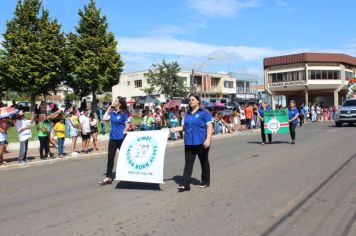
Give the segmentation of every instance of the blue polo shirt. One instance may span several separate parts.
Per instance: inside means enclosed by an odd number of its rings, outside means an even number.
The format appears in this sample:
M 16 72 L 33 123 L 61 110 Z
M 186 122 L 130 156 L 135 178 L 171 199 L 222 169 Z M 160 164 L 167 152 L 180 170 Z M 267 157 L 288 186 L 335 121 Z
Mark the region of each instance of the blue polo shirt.
M 184 139 L 185 145 L 200 145 L 204 143 L 207 137 L 207 126 L 208 124 L 213 122 L 213 119 L 210 113 L 204 109 L 203 108 L 199 108 L 197 112 L 193 114 L 189 110 L 184 120 L 184 124 L 185 132 Z
M 292 109 L 289 108 L 288 111 L 289 116 L 289 120 L 291 120 L 296 116 L 298 115 L 299 117 L 299 112 L 297 108 L 296 107 Z M 298 119 L 296 119 L 290 123 L 295 124 L 299 123 L 298 122 Z
M 126 112 L 123 114 L 120 112 L 112 111 L 108 114 L 110 115 L 111 128 L 110 135 L 110 139 L 113 140 L 120 140 L 124 139 L 125 135 L 124 136 L 125 123 L 130 122 L 128 112 Z
M 265 109 L 262 108 L 258 110 L 259 115 L 263 118 L 264 118 L 264 111 L 269 110 L 271 109 L 269 107 L 265 107 L 267 108 Z

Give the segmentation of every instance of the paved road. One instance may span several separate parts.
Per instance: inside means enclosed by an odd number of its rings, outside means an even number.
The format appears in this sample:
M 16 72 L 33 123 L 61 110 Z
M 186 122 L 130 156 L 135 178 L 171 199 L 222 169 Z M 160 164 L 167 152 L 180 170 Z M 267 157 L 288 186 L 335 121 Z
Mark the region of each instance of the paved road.
M 276 144 L 262 146 L 256 142 L 260 141 L 259 135 L 228 138 L 214 141 L 211 153 L 212 187 L 202 190 L 193 185 L 190 192 L 176 193 L 176 181 L 179 181 L 183 167 L 182 146 L 168 148 L 166 155 L 165 171 L 166 185 L 154 185 L 122 182 L 107 186 L 97 186 L 102 176 L 106 161 L 104 157 L 98 157 L 85 160 L 81 159 L 59 162 L 52 165 L 36 166 L 22 169 L 0 170 L 0 235 L 215 235 L 302 236 L 306 235 L 335 236 L 356 236 L 356 127 L 333 128 L 325 124 L 320 125 L 310 124 L 308 126 L 297 130 L 297 145 L 288 145 L 289 137 L 284 135 L 274 137 Z M 199 184 L 200 167 L 197 161 L 192 183 Z

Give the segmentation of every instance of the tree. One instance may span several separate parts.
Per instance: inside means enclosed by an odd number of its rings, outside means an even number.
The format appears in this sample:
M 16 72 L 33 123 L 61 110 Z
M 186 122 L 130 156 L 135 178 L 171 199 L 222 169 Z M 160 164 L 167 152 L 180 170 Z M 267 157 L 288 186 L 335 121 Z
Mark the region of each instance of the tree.
M 84 11 L 79 10 L 80 21 L 76 29 L 76 34 L 72 33 L 69 34 L 69 44 L 70 64 L 72 75 L 69 84 L 79 96 L 85 96 L 91 93 L 92 97 L 92 101 L 96 101 L 97 95 L 111 89 L 113 85 L 119 84 L 120 75 L 122 71 L 123 64 L 120 55 L 117 51 L 117 43 L 113 34 L 108 31 L 108 25 L 106 17 L 101 15 L 100 9 L 97 9 L 94 0 L 91 0 L 89 4 L 84 6 Z M 92 102 L 92 109 L 96 110 L 96 102 Z
M 65 58 L 65 48 L 66 42 L 65 37 L 61 29 L 61 25 L 55 20 L 50 19 L 48 11 L 42 8 L 40 0 L 19 0 L 16 7 L 13 19 L 7 22 L 4 40 L 2 43 L 3 49 L 1 56 L 3 71 L 3 76 L 5 79 L 7 87 L 19 92 L 26 92 L 31 99 L 32 109 L 34 106 L 36 95 L 45 95 L 56 88 L 64 78 L 65 72 L 63 65 Z
M 179 77 L 178 74 L 181 69 L 177 62 L 166 63 L 164 59 L 161 64 L 153 64 L 151 69 L 144 75 L 147 79 L 149 87 L 144 89 L 144 92 L 150 95 L 161 94 L 169 98 L 176 97 L 182 97 L 187 93 L 187 88 L 185 85 L 185 77 Z

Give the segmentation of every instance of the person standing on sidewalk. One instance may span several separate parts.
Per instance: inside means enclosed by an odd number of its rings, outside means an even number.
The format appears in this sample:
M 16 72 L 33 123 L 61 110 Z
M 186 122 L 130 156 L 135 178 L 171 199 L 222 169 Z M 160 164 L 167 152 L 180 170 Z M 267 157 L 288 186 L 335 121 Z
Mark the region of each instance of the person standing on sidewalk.
M 171 129 L 170 131 L 173 132 L 185 131 L 184 139 L 185 149 L 185 164 L 182 183 L 178 186 L 178 192 L 190 191 L 190 185 L 191 177 L 195 160 L 197 155 L 200 161 L 202 169 L 202 180 L 199 188 L 205 188 L 210 186 L 210 167 L 208 158 L 213 128 L 212 124 L 213 120 L 211 114 L 205 109 L 201 105 L 201 101 L 199 96 L 195 94 L 191 94 L 189 97 L 189 109 L 187 114 L 184 120 L 183 126 Z
M 79 119 L 77 115 L 77 111 L 74 109 L 74 105 L 73 107 L 73 110 L 71 111 L 69 116 L 67 119 L 67 124 L 69 128 L 69 137 L 71 140 L 71 156 L 77 156 L 79 155 L 78 152 L 74 151 L 76 150 L 76 144 L 79 131 L 78 132 L 79 126 Z
M 93 111 L 91 111 L 89 115 L 90 123 L 91 136 L 93 139 L 93 149 L 99 152 L 98 143 L 98 127 L 99 125 L 97 117 L 95 112 Z
M 51 129 L 50 124 L 47 118 L 47 115 L 45 114 L 40 114 L 39 117 L 39 121 L 37 125 L 37 131 L 38 139 L 40 143 L 40 147 L 39 150 L 40 154 L 40 158 L 43 160 L 47 158 L 49 153 L 49 141 Z
M 251 124 L 252 124 L 253 116 L 253 109 L 252 104 L 249 104 L 245 109 L 246 121 L 247 129 L 251 129 L 253 128 Z
M 9 127 L 7 123 L 7 118 L 1 118 L 0 121 L 0 165 L 5 164 L 7 164 L 8 163 L 4 161 L 3 155 L 5 152 L 7 143 L 6 142 L 7 134 L 7 130 Z
M 120 152 L 120 150 L 125 137 L 129 129 L 130 125 L 129 126 L 130 121 L 127 106 L 126 100 L 121 97 L 117 97 L 110 108 L 106 111 L 103 117 L 103 121 L 111 121 L 111 126 L 110 137 L 108 147 L 108 156 L 106 176 L 100 183 L 102 185 L 111 184 L 113 180 L 113 173 L 114 161 L 118 148 Z
M 20 146 L 19 157 L 19 163 L 27 163 L 27 157 L 28 143 L 29 137 L 30 139 L 32 135 L 31 128 L 32 119 L 30 120 L 25 119 L 25 114 L 21 111 L 17 114 L 17 118 L 14 122 L 14 124 L 18 133 L 19 137 Z
M 88 154 L 88 149 L 90 141 L 91 136 L 90 121 L 89 116 L 88 118 L 89 111 L 86 109 L 82 111 L 82 114 L 79 119 L 81 129 L 82 143 L 83 152 L 87 154 Z
M 296 133 L 295 130 L 297 126 L 298 122 L 299 112 L 296 106 L 296 102 L 293 100 L 290 101 L 290 106 L 288 110 L 289 118 L 289 129 L 292 141 L 291 144 L 295 144 Z
M 262 142 L 261 144 L 264 145 L 266 142 L 266 136 L 264 126 L 264 112 L 267 110 L 269 110 L 268 105 L 266 101 L 262 101 L 261 104 L 261 109 L 259 109 L 258 113 L 258 117 L 260 121 Z M 271 145 L 272 141 L 272 134 L 267 134 L 268 138 L 268 141 Z
M 58 152 L 59 158 L 63 158 L 64 156 L 64 149 L 65 133 L 66 129 L 65 124 L 65 119 L 62 115 L 60 118 L 59 116 L 59 120 L 54 126 L 54 130 L 56 134 L 57 138 L 58 146 Z

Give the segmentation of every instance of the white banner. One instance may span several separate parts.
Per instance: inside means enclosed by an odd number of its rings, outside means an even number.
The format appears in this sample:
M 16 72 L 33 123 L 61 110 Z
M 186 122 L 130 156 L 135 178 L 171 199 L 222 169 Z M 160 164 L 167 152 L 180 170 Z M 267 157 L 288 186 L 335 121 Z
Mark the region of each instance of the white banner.
M 150 183 L 163 183 L 164 156 L 169 132 L 168 128 L 163 130 L 151 131 L 146 131 L 128 132 L 120 150 L 116 170 L 116 179 L 123 181 L 141 182 Z

